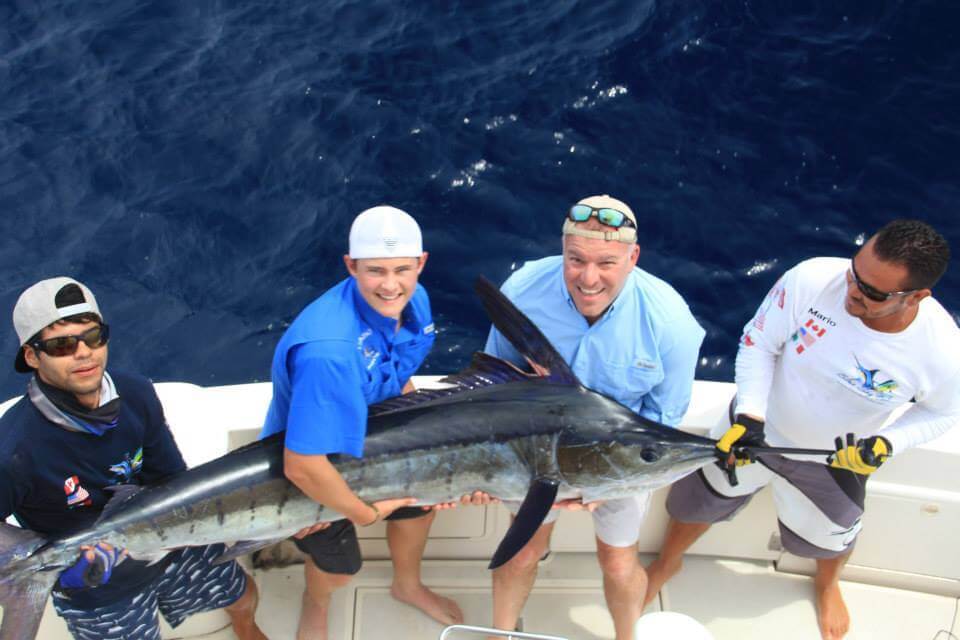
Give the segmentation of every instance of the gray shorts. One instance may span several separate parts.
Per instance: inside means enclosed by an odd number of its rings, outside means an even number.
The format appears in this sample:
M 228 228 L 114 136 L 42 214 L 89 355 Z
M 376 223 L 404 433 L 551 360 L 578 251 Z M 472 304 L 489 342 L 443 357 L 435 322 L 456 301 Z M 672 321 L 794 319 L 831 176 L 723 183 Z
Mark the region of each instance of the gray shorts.
M 144 589 L 116 602 L 92 609 L 80 609 L 72 605 L 68 597 L 54 592 L 53 603 L 57 612 L 65 621 L 73 637 L 79 640 L 160 640 L 158 610 L 173 628 L 192 614 L 226 607 L 237 601 L 245 591 L 247 575 L 235 561 L 215 565 L 211 562 L 224 552 L 226 546 L 219 544 L 201 547 L 192 547 L 173 552 L 175 556 L 162 575 Z
M 737 469 L 739 484 L 735 487 L 730 485 L 725 473 L 713 463 L 675 483 L 669 491 L 666 507 L 671 516 L 677 521 L 712 523 L 730 519 L 764 486 L 771 483 L 783 547 L 792 554 L 808 558 L 831 558 L 846 554 L 851 550 L 861 529 L 861 519 L 864 509 L 865 486 L 867 477 L 846 470 L 834 469 L 822 463 L 788 459 L 781 456 L 764 456 L 761 461 Z

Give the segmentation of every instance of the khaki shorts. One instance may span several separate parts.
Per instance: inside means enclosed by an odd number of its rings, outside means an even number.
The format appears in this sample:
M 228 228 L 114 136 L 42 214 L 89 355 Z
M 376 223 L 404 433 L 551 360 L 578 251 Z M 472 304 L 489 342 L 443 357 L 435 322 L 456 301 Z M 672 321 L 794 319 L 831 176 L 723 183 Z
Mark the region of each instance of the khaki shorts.
M 592 513 L 596 535 L 604 543 L 613 547 L 629 547 L 637 543 L 641 524 L 648 510 L 651 496 L 649 491 L 625 498 L 612 499 L 604 502 Z M 555 522 L 562 509 L 551 509 L 544 520 L 543 524 Z M 521 503 L 516 501 L 504 501 L 505 506 L 515 516 Z

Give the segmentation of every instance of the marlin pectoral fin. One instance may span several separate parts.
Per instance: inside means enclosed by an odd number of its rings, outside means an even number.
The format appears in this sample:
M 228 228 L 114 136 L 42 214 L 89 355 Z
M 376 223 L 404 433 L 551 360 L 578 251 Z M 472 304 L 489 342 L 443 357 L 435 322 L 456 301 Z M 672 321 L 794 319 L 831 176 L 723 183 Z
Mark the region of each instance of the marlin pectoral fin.
M 279 542 L 289 537 L 285 536 L 280 538 L 263 540 L 250 540 L 238 541 L 230 547 L 222 554 L 213 560 L 212 564 L 217 565 L 236 559 L 242 556 Z
M 510 527 L 495 552 L 487 568 L 496 569 L 507 562 L 526 545 L 540 526 L 554 504 L 559 488 L 559 482 L 553 478 L 539 477 L 532 482 L 523 502 Z
M 96 521 L 97 525 L 111 516 L 124 504 L 134 496 L 144 490 L 144 486 L 129 484 L 119 484 L 105 487 L 105 491 L 110 492 L 111 496 Z

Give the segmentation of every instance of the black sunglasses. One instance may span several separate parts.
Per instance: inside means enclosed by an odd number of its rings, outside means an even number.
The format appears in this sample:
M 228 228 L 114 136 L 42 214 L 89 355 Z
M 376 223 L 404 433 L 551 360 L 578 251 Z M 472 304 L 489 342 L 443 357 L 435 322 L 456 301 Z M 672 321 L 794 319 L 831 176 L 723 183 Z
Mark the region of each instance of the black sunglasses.
M 35 340 L 28 345 L 37 351 L 42 351 L 52 357 L 72 356 L 77 350 L 81 340 L 89 349 L 95 349 L 106 345 L 109 339 L 109 327 L 106 323 L 91 328 L 78 335 L 70 335 L 51 338 L 44 340 Z
M 875 302 L 885 302 L 892 297 L 906 295 L 917 291 L 916 289 L 910 290 L 891 292 L 883 292 L 864 282 L 860 279 L 856 271 L 853 260 L 851 258 L 850 272 L 852 276 L 853 280 L 857 287 L 864 296 Z

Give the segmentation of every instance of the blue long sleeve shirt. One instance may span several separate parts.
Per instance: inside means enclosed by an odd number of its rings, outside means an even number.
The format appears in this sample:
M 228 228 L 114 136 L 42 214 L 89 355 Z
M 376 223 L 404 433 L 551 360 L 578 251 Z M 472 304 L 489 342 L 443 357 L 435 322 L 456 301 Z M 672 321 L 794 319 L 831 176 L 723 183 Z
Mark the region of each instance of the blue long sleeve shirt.
M 636 267 L 631 271 L 621 292 L 604 314 L 591 326 L 577 309 L 563 281 L 562 256 L 554 256 L 527 263 L 511 275 L 501 288 L 504 294 L 516 304 L 546 336 L 585 386 L 612 397 L 643 417 L 671 426 L 677 426 L 688 408 L 700 346 L 705 334 L 680 295 L 666 282 Z M 495 328 L 491 328 L 485 348 L 486 352 L 524 367 L 523 358 Z
M 301 312 L 278 343 L 272 365 L 273 395 L 260 438 L 285 430 L 285 446 L 292 451 L 305 455 L 335 454 L 340 453 L 362 457 L 367 417 L 367 406 L 401 394 L 402 388 L 424 360 L 436 337 L 426 290 L 419 284 L 403 313 L 401 327 L 396 329 L 396 320 L 379 315 L 361 296 L 354 278 L 349 277 L 326 292 Z

